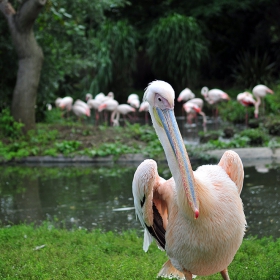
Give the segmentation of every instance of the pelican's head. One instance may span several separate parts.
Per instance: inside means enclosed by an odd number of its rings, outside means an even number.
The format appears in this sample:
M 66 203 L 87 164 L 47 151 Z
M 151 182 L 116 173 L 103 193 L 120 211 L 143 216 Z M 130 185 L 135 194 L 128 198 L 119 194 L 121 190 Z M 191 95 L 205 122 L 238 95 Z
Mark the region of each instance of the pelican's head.
M 144 94 L 143 100 L 148 102 L 152 107 L 156 107 L 160 106 L 160 107 L 169 105 L 169 108 L 174 108 L 174 103 L 175 93 L 172 87 L 169 83 L 163 81 L 157 80 L 155 81 L 150 83 L 146 90 Z M 158 96 L 162 96 L 165 100 L 164 102 L 158 102 Z
M 175 94 L 171 85 L 163 81 L 155 81 L 150 83 L 144 94 L 144 101 L 149 102 L 149 109 L 155 129 L 164 149 L 170 169 L 176 183 L 176 187 L 186 195 L 188 204 L 193 211 L 195 218 L 199 215 L 197 194 L 192 170 L 184 143 L 180 133 L 174 113 L 174 104 Z

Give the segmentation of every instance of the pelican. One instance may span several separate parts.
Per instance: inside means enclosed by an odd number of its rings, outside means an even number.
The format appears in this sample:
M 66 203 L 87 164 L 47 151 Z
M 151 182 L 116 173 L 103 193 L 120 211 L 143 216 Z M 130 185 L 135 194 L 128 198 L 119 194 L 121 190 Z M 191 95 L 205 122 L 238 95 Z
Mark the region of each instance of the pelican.
M 158 275 L 162 277 L 174 277 L 191 280 L 193 275 L 209 275 L 220 272 L 224 280 L 229 280 L 227 268 L 233 259 L 242 242 L 245 230 L 246 222 L 240 193 L 243 185 L 244 171 L 240 157 L 233 151 L 226 151 L 217 165 L 208 165 L 200 166 L 196 171 L 192 170 L 190 161 L 174 115 L 174 91 L 170 84 L 163 81 L 153 81 L 147 88 L 144 94 L 144 100 L 148 101 L 153 125 L 164 149 L 168 164 L 173 177 L 168 180 L 163 179 L 158 175 L 156 162 L 149 158 L 140 164 L 135 173 L 132 184 L 132 189 L 136 214 L 144 229 L 144 239 L 143 248 L 146 252 L 154 238 L 159 248 L 165 250 L 169 259 L 163 266 Z

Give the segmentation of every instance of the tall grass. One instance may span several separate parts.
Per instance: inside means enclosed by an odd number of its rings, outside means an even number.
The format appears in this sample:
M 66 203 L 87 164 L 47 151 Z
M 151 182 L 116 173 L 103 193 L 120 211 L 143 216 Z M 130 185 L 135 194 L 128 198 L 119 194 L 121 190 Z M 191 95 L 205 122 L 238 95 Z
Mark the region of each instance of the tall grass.
M 197 80 L 201 61 L 207 56 L 207 44 L 200 27 L 196 19 L 192 17 L 188 17 L 178 14 L 173 14 L 166 17 L 160 18 L 158 22 L 154 24 L 148 35 L 147 50 L 154 70 L 157 76 L 161 76 L 170 80 L 177 88 L 181 89 L 195 85 L 195 81 Z M 161 75 L 168 75 L 164 77 Z

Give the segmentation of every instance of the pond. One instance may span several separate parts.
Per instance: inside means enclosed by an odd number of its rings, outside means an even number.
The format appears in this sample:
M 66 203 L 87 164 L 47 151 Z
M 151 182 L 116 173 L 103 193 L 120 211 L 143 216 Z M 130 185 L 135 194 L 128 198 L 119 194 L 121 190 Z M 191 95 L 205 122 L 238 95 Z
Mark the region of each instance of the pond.
M 131 164 L 130 166 L 109 164 L 105 165 L 79 165 L 75 166 L 71 165 L 9 166 L 0 166 L 0 216 L 1 226 L 23 222 L 32 222 L 37 223 L 48 220 L 59 226 L 68 228 L 79 227 L 90 229 L 100 228 L 104 230 L 120 231 L 130 229 L 142 230 L 140 224 L 135 217 L 131 187 L 133 176 L 138 164 Z M 280 165 L 270 165 L 269 167 L 257 168 L 253 166 L 245 168 L 245 178 L 242 196 L 248 227 L 246 235 L 269 236 L 280 237 L 280 212 L 280 190 L 279 186 L 280 174 Z M 166 164 L 158 166 L 161 177 L 170 178 L 170 172 Z

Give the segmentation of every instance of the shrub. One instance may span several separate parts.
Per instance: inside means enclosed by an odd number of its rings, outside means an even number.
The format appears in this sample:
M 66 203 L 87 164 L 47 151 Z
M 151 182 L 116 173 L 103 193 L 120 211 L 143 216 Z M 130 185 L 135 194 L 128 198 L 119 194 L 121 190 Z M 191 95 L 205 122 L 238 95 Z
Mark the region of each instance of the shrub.
M 15 138 L 19 138 L 22 134 L 22 127 L 25 125 L 14 120 L 13 116 L 11 116 L 10 110 L 6 108 L 7 109 L 3 109 L 0 115 L 0 133 L 5 137 L 9 137 L 15 139 Z
M 280 118 L 270 117 L 266 119 L 265 127 L 266 127 L 270 135 L 279 136 L 280 136 Z
M 257 50 L 253 55 L 250 51 L 245 51 L 237 55 L 236 62 L 235 66 L 233 67 L 233 71 L 232 75 L 236 83 L 243 86 L 251 88 L 258 84 L 270 84 L 273 80 L 273 75 L 275 70 L 275 66 L 276 66 L 275 62 L 271 62 L 270 58 L 267 53 L 260 55 Z
M 241 132 L 240 135 L 242 137 L 247 137 L 250 139 L 249 144 L 253 146 L 259 146 L 263 145 L 269 141 L 267 140 L 269 140 L 267 136 L 261 128 L 257 128 L 259 129 L 247 129 Z
M 219 104 L 218 106 L 219 114 L 222 120 L 237 124 L 238 123 L 245 123 L 246 112 L 247 110 L 248 118 L 249 119 L 254 117 L 254 107 L 252 107 L 246 108 L 234 100 L 229 100 L 228 102 L 224 102 Z
M 202 34 L 202 31 L 196 19 L 192 17 L 188 17 L 178 14 L 173 14 L 160 19 L 152 28 L 148 35 L 147 50 L 153 68 L 157 75 L 164 75 L 167 70 L 167 78 L 171 80 L 175 87 L 183 88 L 187 85 L 190 86 L 197 79 L 200 65 L 202 61 L 207 55 L 208 50 L 206 41 Z

